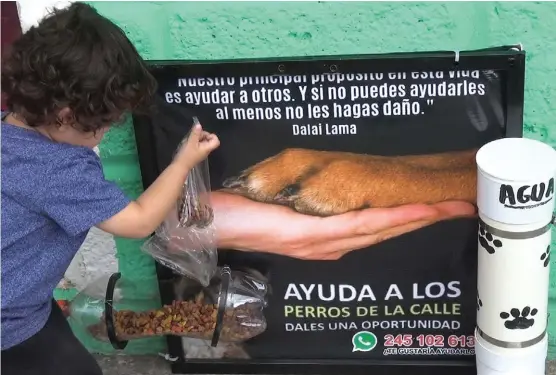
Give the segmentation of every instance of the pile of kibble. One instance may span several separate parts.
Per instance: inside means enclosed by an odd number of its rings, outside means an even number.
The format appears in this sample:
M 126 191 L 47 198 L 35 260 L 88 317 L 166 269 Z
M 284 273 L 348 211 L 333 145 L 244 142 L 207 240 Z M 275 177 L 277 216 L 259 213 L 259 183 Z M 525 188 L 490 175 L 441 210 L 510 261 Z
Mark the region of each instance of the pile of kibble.
M 176 301 L 160 309 L 143 312 L 136 312 L 128 310 L 114 311 L 114 323 L 118 339 L 127 340 L 158 335 L 174 335 L 191 337 L 209 340 L 212 338 L 216 324 L 217 312 L 217 305 L 211 304 L 204 304 L 200 301 Z M 224 314 L 222 330 L 220 336 L 220 340 L 230 342 L 238 342 L 246 340 L 262 333 L 267 328 L 260 304 L 242 304 L 235 308 L 227 308 Z M 88 328 L 95 337 L 106 338 L 106 327 L 104 321 Z

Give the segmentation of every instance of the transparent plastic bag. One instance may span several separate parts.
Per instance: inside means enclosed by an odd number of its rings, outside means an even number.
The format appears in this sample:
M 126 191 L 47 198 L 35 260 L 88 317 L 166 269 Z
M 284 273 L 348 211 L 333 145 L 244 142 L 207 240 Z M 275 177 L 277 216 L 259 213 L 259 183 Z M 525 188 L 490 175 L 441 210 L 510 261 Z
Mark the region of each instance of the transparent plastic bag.
M 207 286 L 210 280 L 217 270 L 217 263 L 218 257 L 216 245 L 216 231 L 213 221 L 214 217 L 210 200 L 210 182 L 208 160 L 204 160 L 191 170 L 183 187 L 182 192 L 176 204 L 176 208 L 170 212 L 166 219 L 157 229 L 154 235 L 145 242 L 142 249 L 160 263 L 180 274 L 199 281 L 202 285 Z M 180 144 L 179 150 L 181 146 L 189 137 L 190 132 Z M 194 125 L 198 124 L 198 120 L 194 117 Z
M 119 273 L 112 275 L 108 283 L 105 297 L 100 299 L 98 295 L 90 296 L 86 294 L 87 289 L 80 293 L 70 303 L 69 310 L 70 318 L 86 327 L 87 331 L 96 339 L 109 342 L 117 349 L 124 349 L 128 341 L 156 336 L 172 335 L 209 340 L 212 346 L 217 346 L 218 342 L 243 342 L 266 331 L 266 321 L 263 310 L 266 306 L 266 296 L 268 289 L 265 281 L 258 280 L 241 272 L 233 272 L 227 267 L 223 267 L 219 275 L 215 276 L 208 287 L 202 287 L 186 300 L 179 300 L 184 296 L 179 296 L 169 305 L 159 308 L 144 308 L 150 304 L 142 300 L 138 301 L 132 298 L 128 298 L 119 291 L 121 281 Z

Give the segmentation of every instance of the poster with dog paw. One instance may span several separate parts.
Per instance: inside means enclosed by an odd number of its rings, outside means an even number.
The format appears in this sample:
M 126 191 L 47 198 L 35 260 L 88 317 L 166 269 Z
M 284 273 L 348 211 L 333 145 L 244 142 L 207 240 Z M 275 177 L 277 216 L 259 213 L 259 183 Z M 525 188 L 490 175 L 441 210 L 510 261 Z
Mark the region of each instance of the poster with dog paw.
M 500 241 L 484 233 L 478 241 L 476 209 L 476 150 L 490 141 L 508 136 L 521 136 L 522 106 L 519 90 L 509 93 L 509 83 L 523 81 L 522 68 L 488 66 L 478 60 L 466 67 L 449 68 L 406 56 L 389 60 L 365 59 L 350 65 L 337 59 L 336 71 L 329 71 L 330 61 L 285 62 L 283 73 L 270 73 L 269 62 L 194 64 L 176 62 L 152 63 L 152 72 L 159 84 L 155 111 L 149 116 L 138 116 L 134 119 L 143 174 L 147 185 L 171 161 L 173 152 L 196 116 L 206 131 L 217 133 L 222 145 L 209 156 L 211 197 L 220 263 L 261 277 L 271 288 L 265 310 L 266 331 L 227 350 L 194 347 L 196 342 L 183 340 L 187 358 L 217 359 L 221 358 L 309 360 L 420 360 L 443 361 L 450 359 L 474 360 L 474 331 L 478 309 L 488 309 L 492 296 L 486 289 L 477 296 L 477 248 L 479 240 L 486 254 L 501 251 Z M 523 327 L 540 307 L 521 303 L 496 313 L 501 325 Z

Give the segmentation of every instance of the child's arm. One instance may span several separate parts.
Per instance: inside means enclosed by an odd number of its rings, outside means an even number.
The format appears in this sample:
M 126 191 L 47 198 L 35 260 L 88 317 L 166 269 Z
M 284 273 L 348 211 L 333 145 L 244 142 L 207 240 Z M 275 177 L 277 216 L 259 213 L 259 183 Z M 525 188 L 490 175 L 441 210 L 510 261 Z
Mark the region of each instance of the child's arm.
M 175 159 L 155 181 L 136 201 L 132 202 L 121 211 L 110 218 L 97 225 L 101 229 L 109 233 L 119 236 L 133 238 L 142 238 L 151 234 L 159 226 L 176 203 L 189 172 L 195 165 L 206 158 L 208 154 L 219 146 L 219 140 L 215 135 L 203 132 L 201 126 L 195 126 L 187 142 L 183 145 Z

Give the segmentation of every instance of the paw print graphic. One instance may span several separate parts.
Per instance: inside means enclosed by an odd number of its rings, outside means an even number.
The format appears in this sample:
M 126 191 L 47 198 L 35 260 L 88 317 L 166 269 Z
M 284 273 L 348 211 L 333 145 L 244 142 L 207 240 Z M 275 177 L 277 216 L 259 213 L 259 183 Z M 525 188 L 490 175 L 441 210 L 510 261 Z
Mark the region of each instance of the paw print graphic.
M 494 254 L 497 248 L 501 248 L 503 246 L 502 242 L 498 239 L 494 239 L 493 235 L 488 232 L 482 225 L 479 225 L 479 242 L 484 249 L 490 254 Z
M 483 303 L 478 294 L 477 297 L 477 310 L 478 312 L 483 305 Z
M 504 325 L 507 329 L 512 330 L 521 329 L 528 329 L 534 325 L 535 321 L 532 317 L 536 315 L 539 311 L 535 308 L 531 309 L 528 305 L 521 310 L 521 311 L 517 308 L 511 308 L 510 313 L 504 312 L 500 312 L 500 318 L 505 320 Z
M 547 251 L 543 252 L 540 258 L 541 262 L 543 262 L 543 266 L 546 267 L 550 264 L 550 245 L 549 245 L 546 250 Z

